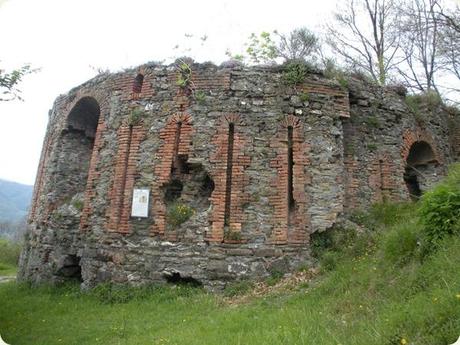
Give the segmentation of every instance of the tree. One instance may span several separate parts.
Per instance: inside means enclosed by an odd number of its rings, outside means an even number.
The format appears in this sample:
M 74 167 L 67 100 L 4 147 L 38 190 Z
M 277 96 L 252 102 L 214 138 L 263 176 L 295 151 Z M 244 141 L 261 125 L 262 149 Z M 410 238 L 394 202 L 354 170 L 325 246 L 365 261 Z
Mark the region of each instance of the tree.
M 259 34 L 252 33 L 249 38 L 246 51 L 247 56 L 252 63 L 257 64 L 264 63 L 273 64 L 281 61 L 286 62 L 297 61 L 312 62 L 318 50 L 318 39 L 316 35 L 307 28 L 303 27 L 292 30 L 289 34 L 280 33 L 274 30 L 273 34 L 264 31 Z M 227 51 L 227 55 L 238 60 L 244 60 L 245 55 L 233 55 Z
M 22 80 L 25 75 L 35 72 L 36 70 L 31 69 L 31 65 L 25 65 L 21 67 L 10 72 L 0 69 L 0 101 L 10 101 L 16 99 L 22 100 L 20 95 L 21 91 L 18 87 L 19 84 Z
M 316 35 L 308 29 L 304 27 L 295 29 L 288 34 L 281 34 L 276 31 L 274 32 L 278 37 L 278 43 L 275 47 L 276 55 L 282 58 L 286 61 L 306 61 L 314 59 L 316 53 L 318 49 L 318 39 Z
M 333 50 L 341 56 L 352 69 L 363 71 L 369 74 L 375 82 L 381 85 L 386 85 L 390 71 L 399 63 L 396 55 L 399 48 L 399 37 L 394 31 L 398 18 L 395 1 L 391 0 L 346 0 L 344 9 L 334 14 L 334 22 L 327 24 L 327 41 Z
M 398 29 L 402 39 L 401 49 L 404 59 L 404 64 L 398 67 L 398 71 L 405 81 L 408 87 L 419 91 L 426 92 L 434 91 L 439 94 L 438 86 L 436 85 L 435 78 L 440 70 L 441 66 L 438 56 L 438 52 L 440 44 L 439 15 L 435 8 L 436 4 L 436 0 L 412 0 L 399 7 L 400 11 L 402 15 Z
M 457 6 L 454 10 L 448 11 L 444 10 L 438 2 L 437 2 L 439 26 L 440 34 L 440 41 L 438 55 L 440 60 L 441 68 L 445 71 L 454 75 L 458 79 L 460 80 L 460 8 Z M 456 91 L 460 91 L 458 88 Z

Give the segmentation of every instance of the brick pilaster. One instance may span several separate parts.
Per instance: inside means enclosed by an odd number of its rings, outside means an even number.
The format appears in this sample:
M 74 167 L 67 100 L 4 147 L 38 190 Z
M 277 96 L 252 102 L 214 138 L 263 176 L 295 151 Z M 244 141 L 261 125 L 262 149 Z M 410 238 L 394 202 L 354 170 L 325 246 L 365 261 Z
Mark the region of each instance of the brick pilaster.
M 151 208 L 154 221 L 151 231 L 152 235 L 161 235 L 170 240 L 176 240 L 175 233 L 166 233 L 166 205 L 164 199 L 162 187 L 171 180 L 172 170 L 174 163 L 178 158 L 179 155 L 186 156 L 190 155 L 192 149 L 191 142 L 193 130 L 192 125 L 192 119 L 189 114 L 180 112 L 172 116 L 167 122 L 165 126 L 160 132 L 159 136 L 162 141 L 162 144 L 158 151 L 160 162 L 155 166 L 154 171 L 156 179 L 152 185 L 152 204 Z
M 212 203 L 211 226 L 211 232 L 207 234 L 207 240 L 211 242 L 224 242 L 225 214 L 226 204 L 230 206 L 228 224 L 228 231 L 233 232 L 240 233 L 242 225 L 244 219 L 243 204 L 248 201 L 248 197 L 245 191 L 245 186 L 249 183 L 248 178 L 245 174 L 245 169 L 250 165 L 250 157 L 244 154 L 244 149 L 248 141 L 244 136 L 241 128 L 246 125 L 241 121 L 239 114 L 230 114 L 222 117 L 217 133 L 211 141 L 216 145 L 216 151 L 211 156 L 210 160 L 213 166 L 213 177 L 215 184 L 215 188 L 210 199 Z M 230 138 L 229 133 L 230 123 L 234 125 L 233 140 L 233 149 L 231 162 L 229 162 L 229 153 L 228 151 Z M 229 168 L 231 169 L 231 183 L 227 185 L 228 180 Z
M 310 178 L 305 172 L 309 164 L 308 156 L 310 149 L 309 145 L 304 141 L 303 128 L 300 119 L 291 115 L 287 115 L 282 122 L 276 137 L 272 142 L 271 147 L 276 151 L 276 156 L 271 162 L 271 167 L 277 168 L 277 177 L 272 181 L 271 186 L 274 192 L 269 199 L 274 208 L 274 227 L 271 239 L 271 243 L 282 244 L 288 243 L 295 244 L 307 243 L 308 239 L 308 231 L 310 220 L 307 210 L 307 196 L 305 191 L 306 185 L 310 182 Z M 292 126 L 293 134 L 293 187 L 293 198 L 295 202 L 295 206 L 293 210 L 289 210 L 288 189 L 288 128 Z
M 99 173 L 97 170 L 97 165 L 99 161 L 99 151 L 102 145 L 102 135 L 105 130 L 106 126 L 103 119 L 103 116 L 100 116 L 97 127 L 96 132 L 93 149 L 91 155 L 90 164 L 89 168 L 87 181 L 84 198 L 84 204 L 81 215 L 80 222 L 80 230 L 85 230 L 88 225 L 88 220 L 92 212 L 92 207 L 91 202 L 95 194 L 95 183 L 99 177 Z
M 123 124 L 118 130 L 118 141 L 119 145 L 115 165 L 115 169 L 112 189 L 109 195 L 110 201 L 110 207 L 108 210 L 108 215 L 107 230 L 126 234 L 131 232 L 129 221 L 131 212 L 132 200 L 132 196 L 136 174 L 136 168 L 138 159 L 140 142 L 144 139 L 146 132 L 142 124 L 131 126 L 127 124 Z

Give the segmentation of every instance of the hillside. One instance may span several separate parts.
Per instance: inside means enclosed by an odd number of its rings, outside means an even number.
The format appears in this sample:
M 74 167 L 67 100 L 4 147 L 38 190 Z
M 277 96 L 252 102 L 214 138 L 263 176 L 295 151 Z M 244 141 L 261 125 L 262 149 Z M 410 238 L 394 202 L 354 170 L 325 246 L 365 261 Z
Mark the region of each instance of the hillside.
M 376 345 L 446 345 L 454 343 L 460 334 L 460 186 L 460 166 L 456 167 L 448 178 L 416 203 L 375 205 L 369 212 L 357 212 L 347 227 L 323 233 L 312 238 L 313 252 L 319 264 L 317 269 L 306 269 L 284 278 L 276 275 L 265 281 L 255 284 L 245 281 L 229 285 L 222 296 L 209 294 L 201 289 L 184 286 L 154 286 L 131 288 L 103 284 L 88 292 L 80 292 L 78 285 L 33 288 L 29 286 L 6 283 L 0 285 L 0 331 L 7 344 L 198 344 L 273 344 Z M 359 227 L 358 233 L 349 227 Z
M 30 204 L 33 188 L 33 186 L 18 183 L 0 179 L 0 222 L 6 221 L 13 223 L 18 221 L 27 214 L 28 208 Z

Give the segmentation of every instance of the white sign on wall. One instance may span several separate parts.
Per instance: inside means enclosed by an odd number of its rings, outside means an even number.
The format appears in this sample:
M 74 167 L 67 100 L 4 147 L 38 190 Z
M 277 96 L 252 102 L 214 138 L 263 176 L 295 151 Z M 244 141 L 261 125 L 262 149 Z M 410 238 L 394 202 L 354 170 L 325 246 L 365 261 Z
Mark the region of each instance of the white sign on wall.
M 134 189 L 133 192 L 132 207 L 131 216 L 134 217 L 148 217 L 149 199 L 149 189 Z

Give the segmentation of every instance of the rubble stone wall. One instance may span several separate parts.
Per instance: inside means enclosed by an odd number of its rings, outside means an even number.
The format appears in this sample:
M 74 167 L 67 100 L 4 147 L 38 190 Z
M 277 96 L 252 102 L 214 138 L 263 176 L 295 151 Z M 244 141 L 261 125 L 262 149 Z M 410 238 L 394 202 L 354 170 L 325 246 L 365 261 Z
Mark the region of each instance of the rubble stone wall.
M 220 289 L 231 280 L 263 278 L 276 272 L 287 272 L 311 263 L 309 243 L 311 233 L 328 230 L 353 210 L 386 200 L 405 200 L 409 198 L 408 180 L 412 178 L 414 186 L 424 189 L 440 178 L 460 150 L 453 144 L 459 140 L 442 109 L 432 110 L 424 121 L 411 113 L 402 96 L 390 89 L 381 89 L 354 79 L 346 89 L 318 73 L 310 73 L 301 85 L 286 85 L 281 68 L 225 66 L 191 64 L 191 76 L 173 66 L 149 64 L 127 72 L 98 76 L 57 99 L 51 111 L 35 186 L 27 242 L 21 257 L 19 279 L 37 282 L 79 278 L 85 288 L 104 281 L 119 283 L 141 284 L 182 279 L 195 281 L 211 289 Z M 419 169 L 408 168 L 407 160 L 414 144 L 423 141 L 431 147 L 434 156 L 419 165 L 425 174 L 418 176 Z M 149 188 L 149 214 L 147 218 L 130 217 L 134 188 Z

